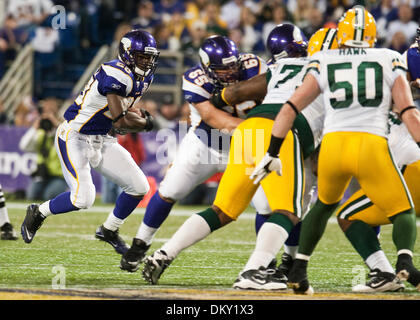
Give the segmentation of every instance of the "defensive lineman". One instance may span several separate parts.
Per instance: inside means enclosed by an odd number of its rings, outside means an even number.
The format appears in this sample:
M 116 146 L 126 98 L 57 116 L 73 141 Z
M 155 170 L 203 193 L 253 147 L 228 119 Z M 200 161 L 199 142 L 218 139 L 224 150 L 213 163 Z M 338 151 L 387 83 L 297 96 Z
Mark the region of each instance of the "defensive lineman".
M 373 48 L 376 38 L 376 26 L 373 17 L 362 6 L 357 6 L 347 12 L 338 26 L 337 37 L 340 49 L 321 52 L 314 55 L 303 83 L 295 92 L 279 113 L 274 124 L 270 145 L 272 152 L 267 154 L 256 168 L 255 174 L 264 176 L 272 171 L 281 171 L 281 162 L 277 157 L 286 135 L 297 115 L 314 99 L 323 91 L 326 111 L 325 128 L 318 162 L 318 200 L 302 222 L 298 253 L 289 276 L 289 283 L 297 293 L 311 293 L 311 289 L 307 277 L 307 266 L 309 258 L 322 235 L 329 217 L 337 207 L 351 178 L 356 177 L 362 189 L 374 203 L 381 207 L 393 224 L 393 238 L 398 252 L 397 273 L 409 273 L 413 270 L 412 257 L 416 234 L 415 218 L 412 201 L 404 181 L 391 156 L 386 138 L 388 114 L 392 98 L 399 114 L 416 142 L 420 143 L 420 113 L 414 106 L 409 86 L 406 79 L 401 55 L 393 50 Z M 375 83 L 370 88 L 366 83 Z
M 114 127 L 120 133 L 148 130 L 152 129 L 152 120 L 149 114 L 142 110 L 134 110 L 132 107 L 148 89 L 152 82 L 158 56 L 155 39 L 147 31 L 133 30 L 123 36 L 119 45 L 119 55 L 117 59 L 102 64 L 90 79 L 85 88 L 64 114 L 65 121 L 59 126 L 56 133 L 55 146 L 61 162 L 63 173 L 70 190 L 40 205 L 34 204 L 28 205 L 26 217 L 21 227 L 22 236 L 26 243 L 31 243 L 37 231 L 48 216 L 92 207 L 95 199 L 95 190 L 90 171 L 92 167 L 109 179 L 122 187 L 123 191 L 117 199 L 115 207 L 106 220 L 96 231 L 96 237 L 111 244 L 118 253 L 124 253 L 128 247 L 118 234 L 118 229 L 130 213 L 135 209 L 142 198 L 149 190 L 147 179 L 127 150 L 118 144 L 115 138 L 106 134 Z

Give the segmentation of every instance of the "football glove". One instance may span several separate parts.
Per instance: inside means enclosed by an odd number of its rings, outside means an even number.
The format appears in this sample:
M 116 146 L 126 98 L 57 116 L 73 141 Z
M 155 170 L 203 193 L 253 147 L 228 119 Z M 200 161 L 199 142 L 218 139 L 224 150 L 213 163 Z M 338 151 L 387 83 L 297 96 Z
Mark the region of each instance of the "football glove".
M 260 161 L 253 171 L 250 177 L 254 184 L 258 184 L 263 179 L 270 173 L 274 171 L 279 175 L 283 174 L 282 173 L 282 169 L 281 160 L 277 157 L 273 157 L 268 153 L 267 152 L 261 161 Z
M 222 90 L 218 91 L 213 92 L 213 93 L 209 100 L 215 107 L 219 109 L 223 109 L 224 107 L 228 106 L 228 104 L 222 97 Z
M 146 124 L 144 128 L 145 132 L 146 130 L 147 132 L 152 130 L 154 126 L 154 119 L 152 115 L 146 110 L 142 108 L 140 110 L 142 115 L 146 120 Z

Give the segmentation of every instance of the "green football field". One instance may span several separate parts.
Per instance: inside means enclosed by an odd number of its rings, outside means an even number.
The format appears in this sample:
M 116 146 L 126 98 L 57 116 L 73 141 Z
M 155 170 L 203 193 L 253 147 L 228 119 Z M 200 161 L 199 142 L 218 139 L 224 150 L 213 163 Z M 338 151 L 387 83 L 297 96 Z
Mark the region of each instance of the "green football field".
M 112 207 L 98 203 L 92 209 L 49 217 L 44 223 L 31 244 L 25 244 L 20 236 L 20 226 L 24 217 L 27 203 L 8 202 L 7 205 L 11 221 L 19 235 L 19 241 L 0 241 L 0 299 L 47 299 L 64 295 L 91 298 L 106 297 L 146 299 L 150 298 L 165 299 L 177 298 L 188 299 L 299 299 L 308 297 L 296 296 L 290 291 L 280 293 L 272 292 L 239 291 L 232 289 L 232 284 L 253 250 L 255 242 L 254 213 L 250 207 L 238 220 L 213 233 L 207 238 L 182 252 L 164 273 L 156 286 L 148 285 L 142 278 L 141 269 L 135 273 L 129 273 L 119 269 L 120 257 L 111 246 L 94 238 L 95 230 L 106 218 Z M 333 219 L 331 219 L 323 237 L 310 261 L 308 273 L 316 294 L 310 299 L 420 299 L 420 293 L 414 287 L 407 283 L 404 293 L 358 294 L 351 293 L 351 286 L 365 279 L 367 269 L 358 255 L 353 249 Z M 175 206 L 173 211 L 157 234 L 149 254 L 167 241 L 188 216 L 203 208 Z M 122 236 L 130 245 L 143 216 L 144 209 L 138 208 L 126 221 L 119 231 Z M 390 226 L 383 226 L 381 233 L 381 244 L 391 262 L 395 266 L 396 253 L 392 242 Z M 420 258 L 418 253 L 413 261 L 420 268 Z M 417 240 L 415 251 L 420 253 L 420 240 Z

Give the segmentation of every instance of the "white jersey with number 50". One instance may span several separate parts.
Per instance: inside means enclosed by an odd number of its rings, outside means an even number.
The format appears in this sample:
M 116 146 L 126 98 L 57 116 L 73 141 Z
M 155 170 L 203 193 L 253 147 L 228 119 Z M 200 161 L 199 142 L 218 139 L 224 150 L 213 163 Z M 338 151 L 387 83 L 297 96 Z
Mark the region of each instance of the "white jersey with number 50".
M 392 98 L 391 90 L 397 77 L 401 75 L 405 76 L 406 68 L 401 55 L 397 52 L 389 49 L 367 48 L 347 48 L 335 50 L 322 51 L 313 55 L 308 67 L 308 72 L 315 76 L 323 95 L 326 117 L 324 125 L 324 134 L 331 132 L 346 131 L 366 132 L 386 137 L 388 132 L 387 122 Z

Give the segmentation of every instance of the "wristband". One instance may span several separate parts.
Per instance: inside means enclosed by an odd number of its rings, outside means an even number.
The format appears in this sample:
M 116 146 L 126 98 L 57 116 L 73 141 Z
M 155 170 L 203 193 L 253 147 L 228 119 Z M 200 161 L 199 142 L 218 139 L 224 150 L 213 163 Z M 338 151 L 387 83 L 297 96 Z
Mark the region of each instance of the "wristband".
M 222 108 L 226 106 L 228 106 L 228 104 L 224 98 L 223 97 L 223 93 L 225 89 L 225 87 L 222 91 L 218 92 L 211 96 L 210 101 L 216 108 Z
M 128 111 L 126 110 L 122 112 L 121 113 L 121 114 L 114 119 L 113 118 L 112 123 L 116 123 L 118 121 L 127 114 Z
M 268 154 L 272 157 L 278 157 L 279 152 L 282 144 L 284 140 L 284 138 L 274 137 L 276 136 L 271 135 L 271 138 L 269 147 L 267 151 Z
M 416 109 L 416 107 L 414 106 L 408 106 L 404 108 L 399 114 L 400 119 L 402 119 L 402 116 L 405 111 L 412 109 Z
M 290 105 L 296 114 L 296 117 L 299 113 L 299 112 L 297 108 L 293 103 L 288 100 L 288 101 L 285 102 L 286 105 L 286 103 Z

